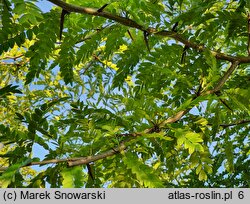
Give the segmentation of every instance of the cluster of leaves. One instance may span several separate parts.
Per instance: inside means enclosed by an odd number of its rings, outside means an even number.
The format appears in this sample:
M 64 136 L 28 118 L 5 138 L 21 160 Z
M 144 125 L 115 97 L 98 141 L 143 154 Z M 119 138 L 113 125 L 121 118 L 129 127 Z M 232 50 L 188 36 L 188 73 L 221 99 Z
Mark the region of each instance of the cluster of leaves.
M 0 142 L 6 145 L 0 154 L 0 160 L 3 170 L 0 176 L 0 186 L 5 187 L 145 187 L 249 187 L 250 164 L 249 127 L 250 101 L 249 58 L 236 69 L 220 90 L 212 94 L 205 94 L 212 90 L 225 74 L 233 61 L 216 57 L 216 53 L 225 53 L 240 61 L 247 53 L 246 45 L 248 40 L 247 25 L 247 12 L 250 6 L 247 0 L 231 1 L 194 1 L 134 0 L 112 1 L 101 10 L 106 1 L 88 0 L 81 1 L 69 0 L 65 2 L 58 0 L 50 1 L 59 5 L 71 5 L 94 8 L 96 13 L 79 13 L 71 12 L 69 7 L 62 7 L 68 14 L 62 17 L 62 8 L 53 6 L 49 12 L 42 12 L 35 1 L 13 0 L 3 0 L 1 5 L 0 52 Z M 91 159 L 82 165 L 71 167 L 67 166 L 67 161 L 75 161 L 82 159 Z M 112 151 L 102 159 L 90 160 L 94 157 Z M 43 171 L 34 171 L 33 165 L 43 166 Z M 167 36 L 157 35 L 161 30 L 172 33 Z M 114 148 L 126 145 L 117 152 Z M 181 113 L 182 117 L 172 120 Z M 192 46 L 191 42 L 200 46 Z M 37 148 L 43 149 L 37 153 Z

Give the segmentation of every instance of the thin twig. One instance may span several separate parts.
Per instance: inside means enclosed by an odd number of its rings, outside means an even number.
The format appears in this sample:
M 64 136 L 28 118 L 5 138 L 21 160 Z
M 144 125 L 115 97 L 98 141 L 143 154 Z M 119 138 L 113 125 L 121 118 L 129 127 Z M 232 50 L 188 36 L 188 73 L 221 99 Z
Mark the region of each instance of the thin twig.
M 8 59 L 12 59 L 15 60 L 24 56 L 25 55 L 21 54 L 17 56 L 6 56 L 1 59 L 2 60 Z
M 225 124 L 220 124 L 218 125 L 224 128 L 235 126 L 239 125 L 244 124 L 250 123 L 250 120 L 240 120 L 242 121 L 233 122 L 235 123 Z M 210 123 L 207 125 L 212 126 L 212 124 Z
M 203 93 L 203 95 L 212 94 L 219 91 L 228 79 L 232 74 L 236 68 L 237 68 L 240 62 L 238 61 L 234 61 L 226 72 L 223 76 L 218 82 L 215 87 L 211 90 L 207 91 L 208 92 Z
M 79 158 L 76 160 L 69 160 L 68 162 L 68 166 L 72 167 L 73 166 L 81 165 L 90 163 L 91 162 L 92 162 L 109 157 L 119 153 L 126 149 L 126 147 L 127 147 L 125 142 L 122 142 L 120 145 L 105 152 L 100 154 L 86 157 Z
M 0 167 L 0 172 L 6 171 L 8 168 L 9 167 Z

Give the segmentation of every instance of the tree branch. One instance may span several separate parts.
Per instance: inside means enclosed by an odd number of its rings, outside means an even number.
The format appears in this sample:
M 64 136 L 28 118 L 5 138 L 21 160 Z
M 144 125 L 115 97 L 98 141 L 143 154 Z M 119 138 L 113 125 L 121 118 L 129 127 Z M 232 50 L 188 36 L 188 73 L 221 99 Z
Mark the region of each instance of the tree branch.
M 218 82 L 216 86 L 213 89 L 206 92 L 201 95 L 203 95 L 212 94 L 220 90 L 227 80 L 238 66 L 240 62 L 238 61 L 234 61 L 231 65 L 227 71 L 223 76 Z
M 216 86 L 211 90 L 207 91 L 203 93 L 202 92 L 197 96 L 194 97 L 193 100 L 201 96 L 208 95 L 208 94 L 212 94 L 220 90 L 227 80 L 231 75 L 236 68 L 238 67 L 239 63 L 239 61 L 233 61 L 233 62 L 227 71 L 219 81 L 218 81 Z M 191 108 L 187 108 L 186 110 L 179 111 L 176 115 L 165 120 L 160 123 L 160 127 L 164 127 L 166 124 L 173 123 L 181 119 L 185 114 L 189 112 Z
M 68 166 L 70 167 L 80 165 L 87 164 L 91 162 L 92 162 L 109 157 L 119 153 L 126 149 L 126 143 L 129 141 L 127 140 L 123 142 L 122 141 L 120 145 L 114 148 L 103 153 L 101 153 L 97 155 L 89 156 L 87 157 L 77 158 L 77 160 L 71 160 L 71 158 L 68 162 Z
M 98 11 L 99 9 L 85 7 L 72 5 L 73 4 L 69 4 L 61 0 L 47 0 L 62 8 L 63 9 L 67 10 L 69 12 L 73 12 L 86 14 L 96 16 L 100 16 L 118 22 L 123 25 L 135 28 L 142 30 L 146 30 L 142 26 L 138 24 L 134 21 L 130 19 L 106 12 L 102 10 L 103 11 Z
M 0 59 L 3 60 L 7 59 L 11 59 L 15 60 L 24 56 L 25 55 L 21 54 L 17 56 L 6 56 Z
M 71 158 L 59 159 L 55 159 L 47 160 L 36 162 L 32 162 L 22 167 L 28 166 L 39 165 L 53 164 L 67 162 L 67 163 L 69 167 L 86 164 L 102 159 L 112 156 L 121 152 L 127 148 L 129 142 L 139 136 L 146 133 L 152 133 L 154 129 L 154 127 L 151 128 L 145 129 L 143 132 L 139 133 L 134 133 L 122 134 L 119 136 L 126 136 L 130 137 L 120 143 L 119 145 L 111 149 L 97 155 L 88 156 L 84 157 Z M 4 171 L 8 169 L 8 167 L 0 167 L 0 171 Z
M 183 110 L 178 112 L 175 116 L 171 117 L 166 120 L 162 121 L 159 125 L 161 127 L 163 127 L 167 124 L 173 123 L 179 120 L 188 112 L 189 112 L 190 108 L 189 109 Z
M 233 122 L 235 123 L 225 124 L 220 124 L 218 125 L 222 127 L 225 128 L 238 125 L 250 123 L 250 120 L 240 120 L 242 121 Z M 208 125 L 211 126 L 213 125 L 209 123 Z
M 24 167 L 28 166 L 41 165 L 54 164 L 59 163 L 66 162 L 70 159 L 65 158 L 67 159 L 56 159 L 46 160 L 38 162 L 32 162 L 26 165 L 21 167 L 21 168 Z M 3 171 L 7 170 L 9 167 L 0 167 L 0 172 Z
M 9 167 L 0 167 L 0 172 L 6 171 L 8 168 Z
M 69 4 L 61 0 L 47 0 L 62 8 L 63 9 L 67 10 L 69 12 L 74 12 L 79 13 L 96 16 L 100 16 L 114 21 L 121 24 L 129 27 L 138 29 L 144 32 L 145 31 L 149 34 L 153 34 L 165 37 L 169 37 L 174 39 L 182 43 L 188 47 L 189 47 L 201 52 L 205 50 L 206 49 L 204 45 L 197 44 L 188 40 L 182 35 L 173 31 L 168 31 L 164 30 L 160 31 L 156 29 L 151 27 L 147 28 L 128 18 L 109 13 L 104 11 L 98 12 L 98 9 L 79 6 Z M 238 56 L 233 56 L 222 53 L 216 51 L 212 51 L 212 52 L 217 59 L 224 60 L 232 62 L 237 61 L 239 61 L 239 63 L 250 63 L 250 56 L 246 57 Z

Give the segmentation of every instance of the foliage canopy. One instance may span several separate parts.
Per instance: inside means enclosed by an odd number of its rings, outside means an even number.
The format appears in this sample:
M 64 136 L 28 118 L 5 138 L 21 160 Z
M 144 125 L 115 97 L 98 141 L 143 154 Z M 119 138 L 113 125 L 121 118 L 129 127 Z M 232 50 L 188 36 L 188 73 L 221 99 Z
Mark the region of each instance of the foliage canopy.
M 249 15 L 250 3 L 246 0 L 180 0 L 176 1 L 152 0 L 125 0 L 121 1 L 87 0 L 53 0 L 38 2 L 34 0 L 1 0 L 0 41 L 0 142 L 6 146 L 0 151 L 0 186 L 5 187 L 184 187 L 250 187 L 250 147 L 249 143 L 250 103 L 250 19 Z M 47 11 L 42 10 L 48 2 L 53 3 L 53 7 Z M 42 166 L 44 170 L 37 170 L 36 165 Z

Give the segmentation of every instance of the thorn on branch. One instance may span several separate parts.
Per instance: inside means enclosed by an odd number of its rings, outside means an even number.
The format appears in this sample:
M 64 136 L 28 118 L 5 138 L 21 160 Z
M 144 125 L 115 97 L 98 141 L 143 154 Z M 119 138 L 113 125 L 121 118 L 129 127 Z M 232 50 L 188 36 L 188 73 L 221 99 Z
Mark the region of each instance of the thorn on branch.
M 110 148 L 117 154 L 117 153 L 121 153 L 119 151 L 114 148 Z
M 202 80 L 201 83 L 199 85 L 198 89 L 195 94 L 197 95 L 195 96 L 196 98 L 200 96 L 201 95 L 202 87 Z
M 179 22 L 176 22 L 172 28 L 173 33 L 174 32 L 177 32 L 177 29 Z
M 88 173 L 91 179 L 94 181 L 94 178 L 92 166 L 93 164 L 88 163 L 87 165 Z
M 134 39 L 130 31 L 128 29 L 127 32 L 130 37 L 133 42 L 134 40 Z
M 62 37 L 62 33 L 64 25 L 65 14 L 66 15 L 70 13 L 71 12 L 66 11 L 68 10 L 63 9 L 61 14 L 60 23 L 60 29 L 59 38 L 61 42 Z
M 99 13 L 103 11 L 105 7 L 106 7 L 110 4 L 104 4 L 102 7 L 97 10 L 98 13 L 99 11 Z
M 189 46 L 185 45 L 183 49 L 183 50 L 181 58 L 181 64 L 184 64 L 185 62 L 186 55 L 187 51 L 189 48 Z
M 147 48 L 150 53 L 150 50 L 148 40 L 149 33 L 146 31 L 143 32 L 144 36 L 144 40 Z
M 232 108 L 230 108 L 230 107 L 225 100 L 224 100 L 220 98 L 219 97 L 220 102 L 227 108 L 231 111 L 233 112 Z M 221 91 L 216 91 L 215 93 L 217 97 L 218 95 L 218 97 L 222 95 Z
M 159 133 L 161 131 L 161 127 L 160 129 L 159 124 L 153 123 L 155 125 L 151 128 L 150 129 L 148 132 L 149 133 Z
M 10 13 L 11 10 L 10 3 L 6 0 L 3 0 L 4 5 Z

